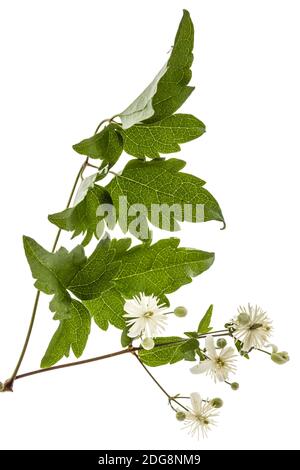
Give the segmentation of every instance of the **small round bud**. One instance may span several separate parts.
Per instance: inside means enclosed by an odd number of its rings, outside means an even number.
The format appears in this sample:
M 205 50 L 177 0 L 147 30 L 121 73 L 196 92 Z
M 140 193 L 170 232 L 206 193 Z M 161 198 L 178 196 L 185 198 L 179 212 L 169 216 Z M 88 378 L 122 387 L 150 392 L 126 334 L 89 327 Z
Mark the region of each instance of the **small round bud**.
M 231 389 L 235 391 L 237 391 L 239 388 L 239 384 L 237 382 L 233 382 L 231 385 Z
M 184 421 L 186 419 L 186 415 L 185 413 L 181 411 L 177 411 L 176 414 L 176 419 L 179 421 Z
M 271 360 L 277 364 L 280 365 L 284 364 L 289 361 L 289 356 L 287 352 L 285 351 L 281 351 L 283 352 L 276 352 L 271 354 Z
M 142 341 L 141 346 L 146 350 L 150 350 L 154 348 L 155 344 L 153 339 L 151 338 L 146 338 Z
M 174 315 L 178 317 L 184 317 L 186 316 L 188 312 L 186 308 L 183 306 L 178 306 L 180 307 L 176 307 L 174 311 Z
M 219 338 L 217 341 L 217 347 L 220 348 L 224 348 L 227 344 L 227 342 L 225 338 Z
M 223 405 L 223 400 L 219 398 L 213 398 L 210 402 L 211 405 L 215 408 L 221 408 Z
M 246 313 L 240 313 L 237 318 L 239 324 L 244 325 L 248 324 L 250 320 L 250 316 Z

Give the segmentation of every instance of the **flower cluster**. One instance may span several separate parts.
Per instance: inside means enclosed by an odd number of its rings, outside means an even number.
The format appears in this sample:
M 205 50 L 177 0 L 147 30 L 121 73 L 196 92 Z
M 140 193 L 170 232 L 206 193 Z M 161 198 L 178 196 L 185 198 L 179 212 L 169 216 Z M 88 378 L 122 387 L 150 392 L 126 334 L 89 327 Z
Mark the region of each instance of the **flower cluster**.
M 211 320 L 211 313 L 205 317 L 206 328 L 204 332 L 200 328 L 195 332 L 190 332 L 186 334 L 197 340 L 198 345 L 192 353 L 199 358 L 198 364 L 190 368 L 192 374 L 205 374 L 209 376 L 216 382 L 224 382 L 230 385 L 232 390 L 238 390 L 240 384 L 230 381 L 230 376 L 237 372 L 237 360 L 239 355 L 248 357 L 253 350 L 261 351 L 269 355 L 272 361 L 277 364 L 283 364 L 290 360 L 287 351 L 279 351 L 276 345 L 268 343 L 273 330 L 271 321 L 261 307 L 248 305 L 247 307 L 239 307 L 236 316 L 225 325 L 225 330 L 213 331 L 207 322 Z M 135 297 L 126 301 L 124 307 L 126 320 L 128 327 L 127 336 L 133 340 L 139 340 L 142 348 L 148 350 L 155 348 L 155 339 L 165 328 L 167 324 L 167 315 L 173 313 L 181 318 L 187 314 L 187 310 L 183 307 L 178 307 L 172 312 L 168 312 L 165 306 L 153 295 L 147 296 L 143 292 Z M 182 397 L 178 395 L 169 398 L 169 402 L 172 408 L 176 413 L 176 418 L 183 422 L 191 435 L 206 437 L 208 432 L 216 423 L 215 419 L 218 415 L 217 409 L 222 407 L 223 401 L 219 398 L 203 400 L 199 394 L 195 392 L 188 397 Z M 190 406 L 182 404 L 181 399 L 189 399 Z M 232 346 L 228 346 L 225 337 L 229 338 L 232 342 Z M 262 348 L 272 348 L 272 353 Z M 175 402 L 177 407 L 172 406 Z

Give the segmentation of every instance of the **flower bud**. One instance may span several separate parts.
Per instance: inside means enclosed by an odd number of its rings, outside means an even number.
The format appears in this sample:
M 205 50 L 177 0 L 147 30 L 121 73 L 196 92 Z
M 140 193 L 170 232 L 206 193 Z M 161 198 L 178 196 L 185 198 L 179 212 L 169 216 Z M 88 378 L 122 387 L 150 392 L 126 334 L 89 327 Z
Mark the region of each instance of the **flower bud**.
M 239 388 L 239 384 L 237 382 L 233 382 L 232 384 L 231 382 L 231 389 L 235 391 L 237 391 Z
M 223 400 L 219 398 L 213 398 L 210 402 L 211 405 L 215 408 L 221 408 L 223 405 Z
M 176 414 L 176 419 L 179 421 L 184 421 L 186 419 L 186 415 L 185 413 L 181 411 L 177 411 Z
M 146 338 L 142 341 L 141 346 L 146 350 L 150 350 L 154 348 L 155 344 L 153 339 L 148 337 Z
M 217 341 L 217 347 L 220 348 L 224 348 L 227 344 L 227 342 L 225 338 L 219 338 Z
M 178 306 L 180 307 L 176 307 L 174 311 L 174 315 L 178 317 L 184 317 L 186 316 L 188 312 L 186 308 L 183 306 Z
M 0 391 L 1 393 L 4 389 L 4 385 L 1 381 L 0 383 Z
M 237 318 L 238 323 L 242 324 L 240 325 L 245 325 L 249 323 L 250 319 L 250 316 L 246 313 L 240 313 Z
M 276 352 L 271 354 L 271 360 L 277 364 L 280 365 L 284 364 L 289 361 L 289 356 L 287 352 L 285 351 L 281 351 L 283 352 Z

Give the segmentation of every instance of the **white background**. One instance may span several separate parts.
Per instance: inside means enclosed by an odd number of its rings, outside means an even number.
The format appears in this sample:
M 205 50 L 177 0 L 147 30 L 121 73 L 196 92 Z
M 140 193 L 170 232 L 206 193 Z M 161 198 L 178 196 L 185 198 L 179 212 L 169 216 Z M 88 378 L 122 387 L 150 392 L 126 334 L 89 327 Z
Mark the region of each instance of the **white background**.
M 1 1 L 0 34 L 1 55 L 0 96 L 1 169 L 1 288 L 0 377 L 2 381 L 8 376 L 18 357 L 29 319 L 34 295 L 33 282 L 23 252 L 21 237 L 25 232 L 50 249 L 56 229 L 47 222 L 47 214 L 62 209 L 82 158 L 72 151 L 71 145 L 90 135 L 99 121 L 123 110 L 148 83 L 164 63 L 184 7 L 190 10 L 195 26 L 195 58 L 192 83 L 197 88 L 181 110 L 195 114 L 207 124 L 207 133 L 197 141 L 183 145 L 180 157 L 187 160 L 187 170 L 208 181 L 207 187 L 219 200 L 228 224 L 224 232 L 216 222 L 195 225 L 185 224 L 181 233 L 182 245 L 216 252 L 216 262 L 209 271 L 170 297 L 172 305 L 185 304 L 191 313 L 185 320 L 170 318 L 167 334 L 181 333 L 194 327 L 210 303 L 215 305 L 214 327 L 221 327 L 236 311 L 237 306 L 249 301 L 261 305 L 273 319 L 275 330 L 274 343 L 290 352 L 291 362 L 280 368 L 262 354 L 254 354 L 250 362 L 241 359 L 236 379 L 242 385 L 237 393 L 222 384 L 215 386 L 209 378 L 190 375 L 188 362 L 152 370 L 170 393 L 198 391 L 204 396 L 221 396 L 225 402 L 217 426 L 206 440 L 199 442 L 189 437 L 176 420 L 163 395 L 131 355 L 71 369 L 44 374 L 17 382 L 14 393 L 0 395 L 0 446 L 4 449 L 289 449 L 299 448 L 299 210 L 299 135 L 300 83 L 299 52 L 300 38 L 298 1 L 257 0 L 165 1 L 63 1 Z M 40 359 L 56 326 L 47 307 L 49 299 L 43 296 L 22 372 L 38 367 Z M 119 332 L 111 327 L 106 334 L 94 327 L 84 358 L 119 349 Z M 69 247 L 75 245 L 66 233 L 61 241 Z M 156 232 L 156 238 L 169 234 Z

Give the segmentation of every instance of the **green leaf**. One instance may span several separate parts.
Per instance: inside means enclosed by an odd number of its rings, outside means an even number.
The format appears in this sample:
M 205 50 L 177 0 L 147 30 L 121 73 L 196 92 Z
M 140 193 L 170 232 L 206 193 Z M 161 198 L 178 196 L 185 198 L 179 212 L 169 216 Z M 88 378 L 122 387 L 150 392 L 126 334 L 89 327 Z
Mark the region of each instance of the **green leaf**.
M 121 335 L 121 343 L 122 347 L 127 347 L 132 344 L 133 339 L 129 337 L 128 334 L 130 327 L 131 326 L 128 326 L 124 328 Z
M 147 218 L 154 225 L 169 231 L 179 230 L 180 226 L 177 221 L 185 220 L 191 222 L 198 222 L 214 220 L 225 222 L 217 200 L 202 186 L 206 183 L 195 176 L 180 171 L 185 165 L 184 161 L 176 159 L 168 160 L 155 160 L 146 162 L 138 160 L 133 160 L 128 163 L 122 173 L 113 178 L 106 188 L 110 194 L 115 207 L 119 223 L 124 233 L 129 231 L 139 238 L 146 238 L 148 233 Z M 120 210 L 120 197 L 126 198 L 127 206 L 131 209 L 124 215 L 124 209 Z M 139 230 L 136 220 L 144 230 Z
M 84 304 L 86 306 L 98 327 L 103 330 L 107 330 L 110 323 L 117 328 L 122 329 L 126 327 L 124 316 L 124 299 L 120 293 L 112 286 L 105 291 L 101 293 L 100 297 L 97 297 L 96 299 L 85 301 Z
M 197 339 L 199 334 L 197 332 L 193 332 L 193 331 L 191 332 L 184 332 L 185 335 L 190 338 L 195 338 Z
M 115 286 L 125 297 L 129 298 L 139 292 L 145 292 L 146 295 L 153 294 L 158 296 L 170 293 L 175 291 L 183 285 L 191 282 L 192 278 L 206 271 L 212 264 L 214 260 L 214 254 L 193 249 L 178 247 L 180 240 L 175 238 L 161 240 L 151 246 L 147 244 L 142 244 L 133 248 L 124 254 L 121 260 L 121 265 L 120 269 L 113 279 Z
M 197 340 L 193 339 L 186 339 L 178 337 L 164 337 L 162 338 L 155 338 L 155 347 L 150 350 L 145 350 L 141 349 L 139 352 L 139 356 L 142 361 L 147 365 L 153 367 L 169 364 L 173 364 L 180 361 L 185 359 L 187 353 L 194 350 L 198 348 L 199 344 Z
M 53 336 L 41 362 L 41 367 L 44 368 L 52 366 L 65 356 L 68 357 L 71 349 L 77 358 L 81 356 L 85 348 L 90 331 L 90 324 L 91 322 L 88 310 L 79 302 L 73 298 L 69 312 L 70 318 L 68 319 L 61 320 L 59 326 Z
M 193 87 L 188 86 L 192 75 L 190 70 L 193 60 L 194 30 L 192 21 L 188 12 L 184 10 L 183 16 L 178 29 L 175 39 L 171 54 L 167 63 L 160 71 L 151 83 L 138 97 L 134 102 L 119 115 L 121 119 L 124 130 L 142 121 L 153 122 L 157 122 L 173 114 L 183 104 L 193 91 Z
M 117 275 L 121 266 L 120 258 L 129 247 L 131 243 L 131 239 L 110 240 L 109 237 L 105 237 L 100 241 L 95 250 L 89 258 L 86 263 L 76 274 L 69 286 L 70 291 L 74 293 L 79 298 L 83 300 L 88 300 L 98 298 L 104 292 L 112 286 L 112 281 Z
M 184 360 L 187 361 L 196 361 L 196 354 L 195 350 L 188 350 L 190 351 L 186 351 L 184 355 Z
M 124 150 L 129 154 L 135 157 L 140 158 L 146 157 L 153 158 L 158 158 L 161 153 L 166 154 L 180 151 L 179 144 L 187 142 L 197 138 L 205 132 L 205 125 L 199 120 L 192 115 L 182 114 L 175 114 L 158 122 L 150 124 L 141 124 L 135 125 L 127 129 L 122 130 L 121 133 L 124 139 Z
M 82 267 L 86 261 L 83 247 L 79 245 L 69 253 L 65 248 L 61 248 L 55 253 L 51 253 L 46 250 L 31 238 L 24 236 L 23 238 L 25 253 L 32 272 L 32 276 L 36 279 L 35 286 L 37 289 L 49 295 L 55 294 L 50 304 L 50 310 L 63 317 L 68 315 L 71 305 L 71 298 L 66 289 L 76 274 Z
M 198 326 L 197 332 L 199 333 L 197 334 L 203 334 L 207 333 L 213 329 L 210 326 L 213 310 L 213 305 L 210 305 L 210 306 L 201 320 Z
M 78 204 L 71 208 L 65 210 L 61 212 L 52 214 L 48 216 L 49 221 L 61 229 L 74 232 L 72 238 L 76 237 L 82 233 L 86 235 L 81 245 L 86 246 L 90 241 L 94 235 L 97 237 L 97 226 L 102 217 L 97 216 L 97 210 L 100 204 L 112 204 L 112 201 L 108 192 L 103 188 L 95 184 L 93 186 L 89 187 L 87 192 L 83 199 Z
M 83 267 L 77 273 L 68 287 L 70 291 L 83 300 L 90 300 L 100 298 L 103 293 L 113 286 L 126 298 L 130 298 L 140 292 L 145 292 L 146 295 L 153 294 L 164 299 L 166 294 L 173 292 L 183 285 L 191 282 L 192 277 L 199 275 L 208 269 L 214 261 L 214 254 L 192 249 L 178 247 L 180 240 L 173 238 L 161 240 L 154 245 L 146 244 L 141 244 L 129 250 L 130 239 L 112 240 L 105 238 L 98 245 Z
M 116 125 L 111 123 L 100 132 L 87 139 L 84 140 L 77 144 L 73 145 L 73 148 L 77 153 L 88 156 L 91 158 L 104 160 L 106 162 L 112 165 L 116 163 L 120 156 L 122 152 L 123 148 L 123 144 L 121 135 L 116 131 Z
M 250 357 L 248 353 L 244 351 L 242 351 L 243 343 L 239 340 L 235 340 L 235 342 L 234 343 L 237 350 L 241 356 L 247 359 L 250 359 Z
M 93 188 L 96 181 L 99 173 L 97 172 L 83 179 L 80 184 L 75 197 L 74 201 L 74 205 L 76 205 L 83 201 L 87 194 L 90 189 Z

